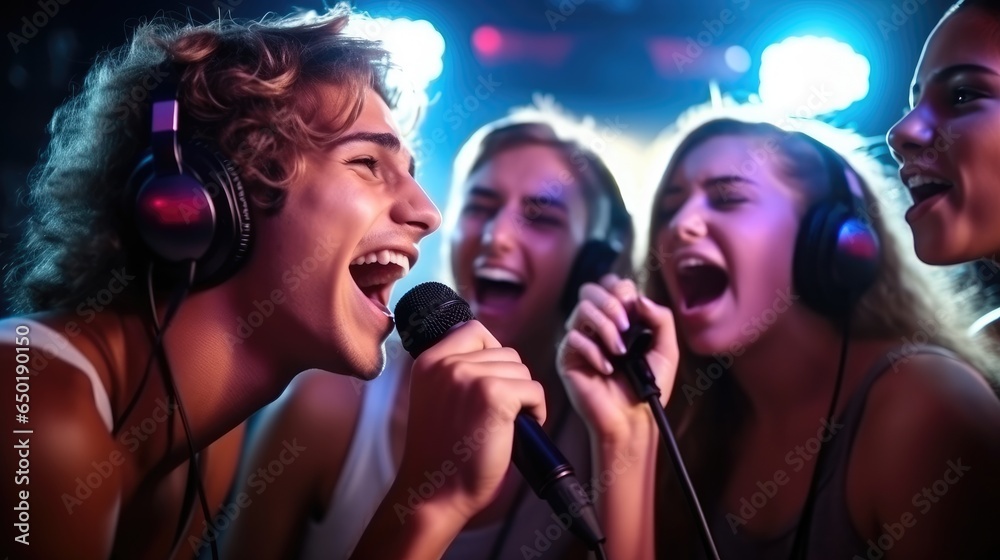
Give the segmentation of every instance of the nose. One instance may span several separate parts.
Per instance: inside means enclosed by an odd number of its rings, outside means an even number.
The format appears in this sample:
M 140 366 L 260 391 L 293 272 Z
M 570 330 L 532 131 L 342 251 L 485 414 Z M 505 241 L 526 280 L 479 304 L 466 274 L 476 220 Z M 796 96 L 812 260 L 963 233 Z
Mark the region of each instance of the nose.
M 680 246 L 690 244 L 706 236 L 708 232 L 704 204 L 699 197 L 691 196 L 675 214 L 667 226 L 670 234 L 670 239 Z
M 929 115 L 930 109 L 923 105 L 917 105 L 905 115 L 894 125 L 890 129 L 887 135 L 887 141 L 896 160 L 901 164 L 915 161 L 925 149 L 933 144 L 934 136 L 934 127 Z
M 442 220 L 441 214 L 423 189 L 415 179 L 409 178 L 404 186 L 397 202 L 393 207 L 396 221 L 412 226 L 418 231 L 420 239 L 432 233 L 440 227 Z
M 520 226 L 519 217 L 516 213 L 501 209 L 493 215 L 491 219 L 485 224 L 482 234 L 482 244 L 492 252 L 500 254 L 508 250 L 513 246 L 518 234 Z

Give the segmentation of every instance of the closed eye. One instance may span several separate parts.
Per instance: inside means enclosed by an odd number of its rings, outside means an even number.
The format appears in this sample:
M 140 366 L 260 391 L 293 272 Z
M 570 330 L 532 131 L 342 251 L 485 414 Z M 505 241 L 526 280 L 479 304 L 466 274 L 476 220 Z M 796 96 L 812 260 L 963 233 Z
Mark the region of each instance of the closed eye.
M 714 199 L 713 203 L 716 207 L 725 208 L 729 208 L 737 206 L 750 200 L 739 195 L 729 194 L 727 195 L 722 195 Z
M 347 161 L 348 165 L 363 165 L 369 169 L 374 175 L 379 166 L 379 161 L 373 157 L 367 156 L 366 156 Z

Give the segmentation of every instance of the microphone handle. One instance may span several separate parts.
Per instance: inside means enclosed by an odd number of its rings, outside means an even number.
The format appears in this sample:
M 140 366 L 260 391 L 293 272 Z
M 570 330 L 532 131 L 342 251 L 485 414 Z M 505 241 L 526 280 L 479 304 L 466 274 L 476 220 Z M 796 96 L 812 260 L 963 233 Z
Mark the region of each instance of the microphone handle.
M 515 427 L 512 454 L 513 462 L 536 495 L 547 501 L 560 520 L 569 525 L 569 529 L 580 538 L 593 550 L 605 539 L 589 496 L 577 478 L 569 462 L 558 449 L 534 418 L 521 411 L 515 419 Z

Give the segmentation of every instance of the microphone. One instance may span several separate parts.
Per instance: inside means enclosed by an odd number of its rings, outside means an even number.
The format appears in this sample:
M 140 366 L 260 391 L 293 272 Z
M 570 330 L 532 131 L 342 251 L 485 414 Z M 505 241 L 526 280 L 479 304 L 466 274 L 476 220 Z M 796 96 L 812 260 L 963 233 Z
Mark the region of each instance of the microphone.
M 521 411 L 515 419 L 515 428 L 512 455 L 513 462 L 537 496 L 547 501 L 560 519 L 569 519 L 569 529 L 592 549 L 596 549 L 605 539 L 592 504 L 570 464 L 535 420 Z M 404 349 L 415 359 L 424 351 L 438 342 L 454 327 L 474 318 L 467 302 L 449 287 L 437 282 L 425 282 L 413 288 L 400 299 L 395 309 L 396 326 Z

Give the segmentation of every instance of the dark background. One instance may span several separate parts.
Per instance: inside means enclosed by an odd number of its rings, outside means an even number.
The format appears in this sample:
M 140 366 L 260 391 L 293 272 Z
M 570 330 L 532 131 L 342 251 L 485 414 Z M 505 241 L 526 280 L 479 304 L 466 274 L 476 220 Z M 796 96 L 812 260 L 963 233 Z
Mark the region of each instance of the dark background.
M 818 34 L 844 41 L 869 59 L 872 68 L 869 95 L 834 116 L 835 124 L 852 127 L 865 136 L 882 137 L 908 104 L 907 89 L 924 40 L 951 0 L 703 0 L 692 2 L 657 0 L 489 0 L 357 1 L 354 5 L 374 16 L 429 20 L 446 42 L 443 74 L 429 86 L 433 100 L 420 131 L 425 135 L 443 128 L 420 163 L 418 177 L 443 211 L 450 178 L 451 161 L 460 144 L 478 127 L 505 114 L 510 106 L 530 104 L 534 92 L 550 93 L 560 105 L 577 115 L 591 115 L 599 122 L 617 122 L 633 145 L 645 146 L 685 108 L 709 100 L 709 79 L 716 79 L 722 92 L 743 100 L 758 89 L 759 57 L 765 46 L 791 35 Z M 3 120 L 0 156 L 0 265 L 18 239 L 26 175 L 47 141 L 46 125 L 55 107 L 77 88 L 97 53 L 124 43 L 132 26 L 148 18 L 165 14 L 206 22 L 218 17 L 219 6 L 236 18 L 258 18 L 269 11 L 285 13 L 297 8 L 323 9 L 321 0 L 303 0 L 292 5 L 281 0 L 106 1 L 64 0 L 55 16 L 41 18 L 39 1 L 6 0 L 0 27 L 6 38 L 0 49 Z M 649 53 L 650 40 L 685 42 L 715 28 L 709 48 L 681 73 L 655 66 Z M 439 233 L 426 240 L 421 264 L 395 291 L 396 299 L 413 283 L 437 277 Z M 488 60 L 476 54 L 472 32 L 484 25 L 495 27 L 504 39 L 503 60 Z M 474 94 L 480 78 L 489 76 L 500 85 L 472 111 L 456 120 L 454 107 Z M 729 45 L 743 46 L 750 55 L 751 67 L 744 73 L 733 72 L 721 62 L 721 53 Z M 10 33 L 22 34 L 25 18 L 48 21 L 14 51 Z M 712 23 L 728 8 L 736 19 L 720 28 Z M 622 185 L 629 191 L 646 185 Z

